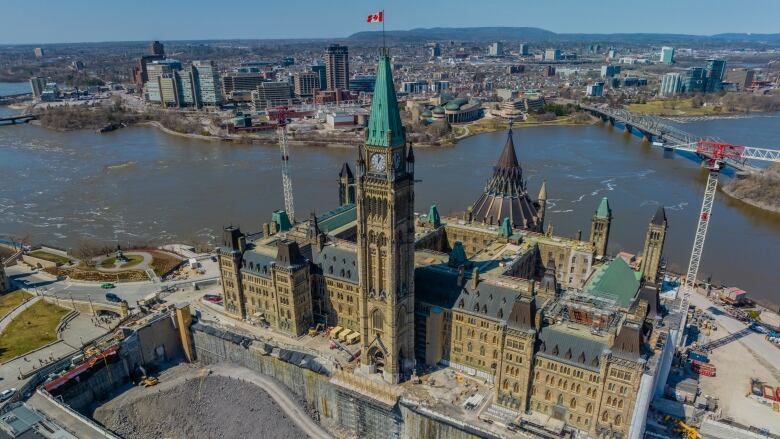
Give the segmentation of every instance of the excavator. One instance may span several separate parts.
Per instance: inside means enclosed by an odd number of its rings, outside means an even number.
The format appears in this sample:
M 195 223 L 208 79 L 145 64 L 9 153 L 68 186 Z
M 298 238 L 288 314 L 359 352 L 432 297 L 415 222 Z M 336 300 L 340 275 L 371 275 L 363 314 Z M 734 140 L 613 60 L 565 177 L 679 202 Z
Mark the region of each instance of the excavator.
M 684 438 L 687 439 L 699 439 L 699 434 L 697 429 L 688 425 L 683 421 L 667 415 L 664 418 L 665 423 L 666 422 L 676 426 L 671 430 L 678 433 Z

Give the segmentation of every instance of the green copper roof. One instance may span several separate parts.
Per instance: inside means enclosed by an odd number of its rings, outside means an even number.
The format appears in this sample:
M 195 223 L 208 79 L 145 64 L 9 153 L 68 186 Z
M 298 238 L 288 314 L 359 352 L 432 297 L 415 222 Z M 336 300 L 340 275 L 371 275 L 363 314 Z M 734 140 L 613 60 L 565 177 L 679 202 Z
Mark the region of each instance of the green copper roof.
M 509 218 L 505 217 L 502 222 L 499 232 L 501 236 L 510 237 L 512 234 L 512 229 Z
M 319 228 L 323 232 L 327 234 L 348 224 L 355 221 L 357 217 L 357 210 L 355 204 L 346 204 L 323 214 L 317 218 Z
M 366 145 L 391 147 L 404 144 L 405 140 L 404 131 L 400 116 L 393 80 L 390 61 L 388 55 L 381 55 L 378 66 L 370 116 L 367 131 Z M 392 137 L 388 138 L 388 132 Z
M 282 210 L 277 210 L 272 213 L 272 221 L 277 224 L 277 231 L 286 231 L 291 229 L 292 227 L 289 217 L 286 211 Z
M 436 205 L 432 205 L 429 209 L 428 215 L 427 218 L 428 222 L 437 228 L 441 225 L 440 216 Z
M 611 209 L 609 205 L 607 197 L 603 197 L 596 211 L 595 216 L 599 218 L 611 218 Z
M 635 271 L 621 258 L 616 258 L 595 274 L 592 279 L 585 288 L 586 293 L 601 297 L 615 300 L 617 305 L 624 308 L 629 308 L 639 289 L 640 283 Z
M 467 262 L 467 258 L 465 252 L 462 242 L 456 239 L 449 256 L 448 264 L 451 266 L 457 266 L 465 264 Z

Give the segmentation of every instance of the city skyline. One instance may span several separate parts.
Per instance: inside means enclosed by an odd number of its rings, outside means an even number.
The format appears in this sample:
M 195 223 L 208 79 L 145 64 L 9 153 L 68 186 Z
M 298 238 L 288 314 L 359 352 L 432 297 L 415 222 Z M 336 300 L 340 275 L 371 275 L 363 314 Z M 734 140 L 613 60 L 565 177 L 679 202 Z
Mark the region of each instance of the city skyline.
M 575 0 L 559 0 L 553 3 L 537 4 L 504 0 L 492 2 L 493 7 L 485 8 L 480 4 L 464 1 L 414 3 L 408 0 L 387 3 L 374 1 L 357 4 L 328 4 L 310 1 L 297 2 L 306 13 L 290 14 L 286 4 L 245 2 L 235 8 L 243 12 L 224 20 L 213 20 L 214 15 L 204 13 L 209 7 L 208 2 L 176 0 L 160 4 L 142 0 L 137 8 L 122 8 L 90 0 L 81 1 L 65 9 L 39 8 L 31 24 L 29 5 L 19 0 L 8 0 L 4 6 L 5 23 L 0 32 L 0 44 L 46 44 L 113 41 L 243 39 L 280 39 L 345 38 L 356 32 L 378 30 L 379 26 L 366 23 L 366 14 L 384 8 L 387 30 L 402 30 L 437 27 L 536 27 L 559 33 L 666 33 L 696 35 L 710 35 L 722 33 L 780 33 L 775 17 L 780 16 L 780 3 L 772 0 L 758 0 L 751 5 L 751 10 L 761 10 L 761 14 L 731 14 L 744 5 L 736 0 L 715 0 L 708 9 L 698 5 L 664 0 L 655 2 L 650 10 L 642 10 L 642 20 L 636 18 L 638 11 L 627 11 L 621 2 L 608 0 L 596 8 Z M 87 20 L 90 26 L 78 26 L 73 24 Z M 178 20 L 169 20 L 172 15 L 178 16 Z M 156 14 L 146 13 L 153 7 Z

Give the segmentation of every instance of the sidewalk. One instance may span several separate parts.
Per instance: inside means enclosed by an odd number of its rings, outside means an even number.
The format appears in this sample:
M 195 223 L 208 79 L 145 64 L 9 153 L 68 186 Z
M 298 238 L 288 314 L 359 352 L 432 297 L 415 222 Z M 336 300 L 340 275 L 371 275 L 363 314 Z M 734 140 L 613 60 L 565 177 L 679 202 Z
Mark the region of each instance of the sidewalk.
M 21 313 L 29 308 L 42 298 L 39 296 L 35 296 L 25 302 L 16 308 L 10 313 L 5 316 L 0 321 L 0 335 L 4 331 L 10 322 L 17 317 Z

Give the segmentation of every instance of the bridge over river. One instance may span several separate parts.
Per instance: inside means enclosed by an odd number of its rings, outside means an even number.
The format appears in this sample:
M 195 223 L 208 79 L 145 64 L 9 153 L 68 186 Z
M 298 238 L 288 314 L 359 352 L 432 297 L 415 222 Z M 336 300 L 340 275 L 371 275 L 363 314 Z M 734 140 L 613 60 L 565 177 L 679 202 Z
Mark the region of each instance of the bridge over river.
M 632 132 L 636 131 L 642 134 L 647 141 L 663 143 L 665 147 L 693 151 L 704 159 L 713 159 L 714 157 L 705 152 L 696 151 L 696 148 L 691 146 L 702 140 L 719 141 L 718 139 L 703 139 L 669 124 L 667 120 L 660 117 L 633 113 L 624 109 L 585 105 L 580 104 L 583 110 L 592 114 L 613 125 L 622 124 L 627 132 Z M 740 172 L 750 172 L 760 169 L 748 163 L 746 158 L 740 159 L 728 157 L 726 158 L 718 158 L 718 160 Z
M 34 114 L 26 114 L 22 115 L 12 116 L 0 118 L 0 126 L 5 125 L 11 125 L 19 123 L 26 123 L 32 120 L 38 119 L 38 115 Z

